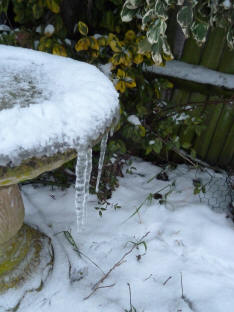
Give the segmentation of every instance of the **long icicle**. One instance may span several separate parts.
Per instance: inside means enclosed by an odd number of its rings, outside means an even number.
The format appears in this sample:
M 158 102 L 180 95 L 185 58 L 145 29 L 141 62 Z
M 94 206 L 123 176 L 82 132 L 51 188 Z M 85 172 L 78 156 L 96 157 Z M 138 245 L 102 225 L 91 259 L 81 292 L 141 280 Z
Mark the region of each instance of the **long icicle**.
M 87 203 L 89 195 L 89 191 L 90 181 L 92 169 L 92 149 L 90 146 L 87 151 L 87 168 L 86 173 L 85 190 L 85 207 L 83 213 L 84 211 L 83 220 L 83 224 L 86 225 L 87 223 Z
M 82 149 L 81 147 L 78 151 L 77 161 L 76 168 L 76 175 L 75 192 L 76 190 L 75 197 L 75 205 L 77 217 L 77 228 L 78 232 L 82 232 L 82 227 L 84 223 L 84 214 L 86 202 L 86 180 L 87 174 L 86 176 L 88 162 L 87 161 L 87 149 Z
M 103 165 L 105 156 L 106 149 L 108 137 L 108 131 L 103 137 L 101 142 L 100 153 L 98 168 L 98 173 L 96 185 L 96 193 L 98 193 L 99 189 L 100 180 L 102 172 Z

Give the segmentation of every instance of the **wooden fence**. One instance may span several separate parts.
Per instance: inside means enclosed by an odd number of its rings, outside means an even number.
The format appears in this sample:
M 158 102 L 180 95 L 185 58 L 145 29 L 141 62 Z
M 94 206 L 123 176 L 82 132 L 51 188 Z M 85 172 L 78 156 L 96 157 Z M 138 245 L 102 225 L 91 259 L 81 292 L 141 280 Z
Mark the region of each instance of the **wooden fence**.
M 225 103 L 220 95 L 234 95 L 234 85 L 232 90 L 226 90 L 220 87 L 195 83 L 191 81 L 186 81 L 179 79 L 172 78 L 175 87 L 172 92 L 170 100 L 173 104 L 179 105 L 191 102 L 205 102 L 214 100 L 215 104 L 205 104 L 199 108 L 201 113 L 204 117 L 204 124 L 206 127 L 199 137 L 196 133 L 191 131 L 184 136 L 183 141 L 191 143 L 200 158 L 213 165 L 218 165 L 227 168 L 234 168 L 234 102 Z M 221 28 L 210 31 L 206 43 L 200 48 L 193 39 L 186 40 L 182 48 L 178 57 L 179 60 L 188 63 L 202 66 L 216 71 L 230 74 L 234 74 L 234 51 L 230 51 L 225 42 L 225 32 Z M 181 46 L 181 42 L 175 34 L 175 30 L 173 30 L 173 34 L 170 36 L 174 38 L 174 47 L 175 45 L 175 38 Z M 179 130 L 180 137 L 183 131 Z

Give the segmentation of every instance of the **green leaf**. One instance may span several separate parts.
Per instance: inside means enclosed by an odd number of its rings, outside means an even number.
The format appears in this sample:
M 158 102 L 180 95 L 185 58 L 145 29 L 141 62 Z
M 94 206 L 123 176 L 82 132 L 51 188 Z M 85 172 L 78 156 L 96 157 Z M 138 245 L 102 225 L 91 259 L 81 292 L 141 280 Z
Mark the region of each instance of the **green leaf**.
M 9 0 L 0 0 L 0 13 L 3 12 L 6 14 L 7 14 L 9 4 Z
M 78 29 L 81 34 L 85 36 L 87 36 L 88 32 L 88 27 L 84 22 L 80 21 L 78 23 Z
M 139 53 L 144 54 L 142 53 L 149 52 L 151 51 L 151 46 L 152 46 L 148 40 L 146 36 L 145 38 L 140 41 L 138 45 L 138 49 Z
M 187 142 L 183 142 L 185 143 L 182 143 L 182 147 L 185 149 L 189 149 L 191 147 L 191 143 Z
M 142 21 L 142 25 L 144 29 L 145 27 L 148 23 L 149 23 L 156 17 L 155 15 L 155 11 L 156 10 L 152 9 L 148 11 L 147 11 L 145 15 L 143 16 Z
M 189 30 L 188 30 L 192 23 L 193 17 L 193 9 L 191 5 L 185 5 L 178 11 L 177 16 L 177 21 L 181 27 L 184 33 L 185 37 L 188 37 L 189 33 Z
M 157 138 L 156 137 L 155 142 L 152 146 L 152 150 L 153 149 L 155 153 L 159 154 L 161 151 L 163 145 L 161 140 Z
M 163 61 L 162 59 L 162 55 L 161 54 L 162 50 L 160 42 L 156 43 L 152 45 L 152 50 L 151 55 L 152 53 L 152 58 L 156 65 L 161 65 Z
M 168 18 L 167 11 L 167 7 L 165 3 L 161 0 L 157 0 L 155 6 L 155 12 L 157 17 L 162 19 L 167 20 Z
M 208 32 L 209 26 L 207 23 L 199 22 L 194 22 L 191 28 L 192 33 L 194 38 L 198 43 L 200 45 L 201 45 L 206 41 L 206 37 Z

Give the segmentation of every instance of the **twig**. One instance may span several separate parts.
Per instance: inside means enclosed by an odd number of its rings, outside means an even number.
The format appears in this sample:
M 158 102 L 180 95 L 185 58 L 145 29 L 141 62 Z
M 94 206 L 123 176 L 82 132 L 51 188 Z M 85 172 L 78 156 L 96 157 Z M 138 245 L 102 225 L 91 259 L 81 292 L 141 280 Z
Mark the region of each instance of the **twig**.
M 131 289 L 130 283 L 127 283 L 129 291 L 129 297 L 130 311 L 132 308 L 132 302 Z
M 180 281 L 181 283 L 181 298 L 184 299 L 183 285 L 183 282 L 182 273 L 180 273 L 181 277 Z
M 85 300 L 89 299 L 100 287 L 99 285 L 103 283 L 105 279 L 109 278 L 108 277 L 114 269 L 118 267 L 125 262 L 125 258 L 136 248 L 139 244 L 150 232 L 147 232 L 146 234 L 142 236 L 138 243 L 134 244 L 131 249 L 124 254 L 119 261 L 115 263 L 103 277 L 96 283 L 95 284 L 92 288 L 92 292 L 87 296 L 83 299 Z
M 164 287 L 167 283 L 172 277 L 173 276 L 169 276 L 163 284 Z
M 107 288 L 113 287 L 117 284 L 114 283 L 110 285 L 100 286 L 99 285 L 98 289 Z
M 151 274 L 146 278 L 143 280 L 146 281 L 152 277 L 152 274 Z

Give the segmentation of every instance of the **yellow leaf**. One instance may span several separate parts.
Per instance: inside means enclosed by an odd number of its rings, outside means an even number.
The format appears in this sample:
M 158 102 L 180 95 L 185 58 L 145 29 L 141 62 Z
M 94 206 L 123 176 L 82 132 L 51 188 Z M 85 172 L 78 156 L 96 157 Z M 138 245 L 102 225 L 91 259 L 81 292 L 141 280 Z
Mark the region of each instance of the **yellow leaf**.
M 109 44 L 111 48 L 114 52 L 121 52 L 122 50 L 120 45 L 118 41 L 112 40 L 108 42 L 110 43 Z
M 122 64 L 126 66 L 126 67 L 130 66 L 132 62 L 131 63 L 131 59 L 126 53 L 123 57 L 122 55 L 120 59 L 120 64 Z
M 85 36 L 87 36 L 88 32 L 88 27 L 84 22 L 80 21 L 78 23 L 78 29 L 81 34 Z
M 130 41 L 131 41 L 135 40 L 136 36 L 135 32 L 132 30 L 128 30 L 125 34 L 125 40 Z
M 144 137 L 146 134 L 146 129 L 141 125 L 137 126 L 139 127 L 139 131 L 141 136 Z
M 96 51 L 92 51 L 91 55 L 92 55 L 93 58 L 97 58 L 98 56 L 98 52 Z
M 99 49 L 99 47 L 97 39 L 93 37 L 90 37 L 90 47 L 93 49 L 98 51 Z
M 115 86 L 116 90 L 120 91 L 122 94 L 126 89 L 126 85 L 124 81 L 120 80 L 120 82 L 119 80 Z
M 60 8 L 56 0 L 46 0 L 47 7 L 54 13 L 57 14 L 60 12 Z
M 110 60 L 113 65 L 115 65 L 115 66 L 120 64 L 120 55 L 116 53 L 115 53 L 111 59 Z
M 90 46 L 90 42 L 88 38 L 82 38 L 76 43 L 75 48 L 77 52 L 81 51 L 88 50 L 88 49 Z
M 135 64 L 139 64 L 143 62 L 143 56 L 140 54 L 139 54 L 135 56 L 133 60 Z
M 52 53 L 56 55 L 65 56 L 66 58 L 67 54 L 66 49 L 62 46 L 57 44 L 55 45 L 54 45 Z
M 126 87 L 131 88 L 132 88 L 136 87 L 136 83 L 133 79 L 132 81 L 127 81 L 126 83 Z
M 166 61 L 170 61 L 174 59 L 173 55 L 169 55 L 163 54 L 163 59 Z
M 126 73 L 121 69 L 118 69 L 117 73 L 117 77 L 119 78 L 123 78 L 126 77 Z
M 108 43 L 112 41 L 119 41 L 118 37 L 112 33 L 109 33 L 108 38 Z
M 159 100 L 160 96 L 160 92 L 158 88 L 156 86 L 155 90 L 156 96 Z
M 105 37 L 101 37 L 97 39 L 99 47 L 100 46 L 106 46 L 107 45 L 107 41 Z

